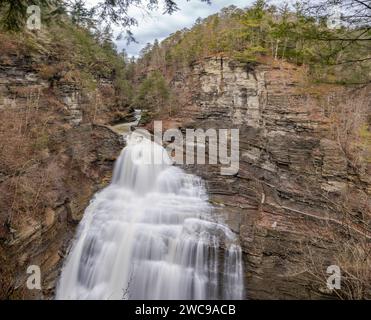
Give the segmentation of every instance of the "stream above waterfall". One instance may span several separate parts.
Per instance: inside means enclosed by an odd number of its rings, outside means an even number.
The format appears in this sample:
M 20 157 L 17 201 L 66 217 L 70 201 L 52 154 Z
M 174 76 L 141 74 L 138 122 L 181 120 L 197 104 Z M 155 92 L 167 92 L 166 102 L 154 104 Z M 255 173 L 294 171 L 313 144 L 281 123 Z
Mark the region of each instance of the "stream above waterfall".
M 118 123 L 118 124 L 109 127 L 113 130 L 113 131 L 125 137 L 131 132 L 131 128 L 134 127 L 138 126 L 139 122 L 141 119 L 142 114 L 142 110 L 138 109 L 134 109 L 134 116 L 135 120 L 131 122 Z
M 215 214 L 213 208 L 209 203 L 203 181 L 197 176 L 185 173 L 182 169 L 171 165 L 171 161 L 163 147 L 133 133 L 127 139 L 127 145 L 116 162 L 111 184 L 94 196 L 86 210 L 77 232 L 75 239 L 64 265 L 57 289 L 56 299 L 242 299 L 244 295 L 243 290 L 243 274 L 240 248 L 237 237 L 223 222 L 221 216 Z M 142 159 L 155 152 L 162 152 L 165 160 L 162 164 L 148 164 Z

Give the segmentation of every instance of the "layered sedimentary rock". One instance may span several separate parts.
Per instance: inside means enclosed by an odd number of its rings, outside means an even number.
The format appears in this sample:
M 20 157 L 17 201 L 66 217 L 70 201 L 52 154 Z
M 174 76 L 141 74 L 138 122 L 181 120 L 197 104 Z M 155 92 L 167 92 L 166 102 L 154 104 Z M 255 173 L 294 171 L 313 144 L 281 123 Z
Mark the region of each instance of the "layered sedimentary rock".
M 106 123 L 114 116 L 108 107 L 115 103 L 113 97 L 106 99 L 107 105 L 103 108 L 97 105 L 96 98 L 104 96 L 104 90 L 99 87 L 93 92 L 85 92 L 75 83 L 58 79 L 44 80 L 39 67 L 45 63 L 46 55 L 30 56 L 10 54 L 0 56 L 0 112 L 1 116 L 0 145 L 0 299 L 53 298 L 55 285 L 65 252 L 74 234 L 75 228 L 93 194 L 109 182 L 114 162 L 123 146 L 121 139 L 107 127 L 95 123 Z M 29 266 L 38 266 L 41 270 L 41 290 L 26 288 L 27 278 L 35 271 Z M 101 85 L 112 89 L 112 84 L 106 83 Z
M 344 241 L 348 235 L 341 234 L 346 215 L 350 237 L 366 239 L 369 244 L 370 231 L 367 227 L 369 216 L 369 190 L 370 182 L 369 167 L 366 162 L 356 170 L 351 164 L 340 144 L 332 135 L 328 107 L 321 102 L 323 97 L 329 101 L 332 93 L 328 92 L 317 94 L 302 86 L 303 69 L 285 63 L 275 64 L 241 64 L 222 57 L 213 57 L 194 64 L 188 75 L 179 80 L 179 75 L 173 79 L 172 84 L 175 90 L 193 93 L 192 101 L 180 112 L 179 118 L 184 127 L 203 128 L 238 128 L 240 132 L 240 155 L 239 172 L 233 176 L 221 176 L 218 166 L 209 165 L 187 166 L 190 171 L 195 172 L 206 180 L 213 204 L 226 214 L 229 226 L 239 233 L 245 259 L 246 289 L 249 298 L 258 299 L 315 298 L 332 296 L 326 286 L 326 266 L 341 263 L 337 253 L 345 250 Z

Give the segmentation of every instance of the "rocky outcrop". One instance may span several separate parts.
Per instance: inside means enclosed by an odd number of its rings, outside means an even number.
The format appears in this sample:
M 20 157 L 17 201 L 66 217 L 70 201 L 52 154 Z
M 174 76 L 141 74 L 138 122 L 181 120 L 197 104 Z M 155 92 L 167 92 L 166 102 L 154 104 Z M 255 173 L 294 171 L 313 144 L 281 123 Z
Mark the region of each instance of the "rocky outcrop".
M 99 124 L 109 123 L 115 117 L 112 107 L 115 103 L 112 84 L 106 81 L 97 80 L 98 87 L 90 92 L 80 87 L 77 83 L 63 79 L 47 76 L 41 70 L 53 65 L 48 55 L 42 54 L 31 55 L 10 53 L 0 55 L 0 113 L 2 121 L 0 127 L 0 299 L 47 299 L 53 297 L 56 282 L 64 256 L 85 209 L 94 193 L 109 183 L 114 162 L 123 146 L 121 138 L 109 128 Z M 35 265 L 41 268 L 41 290 L 27 288 L 28 268 Z
M 30 212 L 25 216 L 21 217 L 1 216 L 2 231 L 0 241 L 0 247 L 2 283 L 2 296 L 9 298 L 53 298 L 57 278 L 67 249 L 71 243 L 77 224 L 81 219 L 84 211 L 94 193 L 109 183 L 112 172 L 113 164 L 123 146 L 121 140 L 116 134 L 106 127 L 86 124 L 56 135 L 52 139 L 52 145 L 50 149 L 50 155 L 37 167 L 28 170 L 27 174 L 33 176 L 35 170 L 46 172 L 50 174 L 45 194 L 40 196 L 42 200 L 42 210 L 38 212 Z M 27 268 L 32 265 L 39 266 L 41 270 L 42 290 L 30 290 L 25 286 L 28 277 Z M 0 190 L 6 194 L 8 185 L 7 181 L 0 186 Z
M 206 180 L 212 203 L 227 215 L 227 221 L 232 229 L 239 234 L 244 254 L 247 298 L 256 299 L 288 299 L 329 298 L 331 294 L 326 287 L 326 267 L 335 264 L 346 270 L 347 262 L 340 259 L 340 252 L 344 252 L 347 237 L 361 238 L 370 241 L 369 219 L 369 185 L 370 167 L 364 162 L 358 171 L 351 164 L 340 144 L 332 134 L 327 107 L 322 102 L 324 96 L 329 102 L 334 92 L 312 93 L 308 84 L 303 84 L 303 69 L 286 63 L 275 64 L 240 64 L 225 58 L 213 57 L 194 64 L 183 85 L 174 78 L 172 83 L 175 90 L 193 92 L 192 101 L 178 113 L 184 127 L 201 128 L 238 128 L 240 132 L 240 170 L 235 176 L 221 176 L 218 167 L 210 165 L 187 166 L 188 170 L 196 173 Z M 348 236 L 341 233 L 346 223 Z M 360 268 L 367 268 L 366 261 Z M 360 215 L 365 219 L 360 222 Z

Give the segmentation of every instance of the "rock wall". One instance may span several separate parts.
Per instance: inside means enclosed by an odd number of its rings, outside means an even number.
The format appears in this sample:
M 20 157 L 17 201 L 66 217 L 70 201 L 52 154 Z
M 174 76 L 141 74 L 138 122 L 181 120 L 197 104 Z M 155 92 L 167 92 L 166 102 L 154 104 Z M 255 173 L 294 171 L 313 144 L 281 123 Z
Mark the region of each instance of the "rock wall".
M 194 64 L 185 81 L 174 78 L 172 84 L 176 90 L 193 92 L 192 100 L 179 114 L 183 127 L 204 128 L 238 128 L 240 132 L 240 170 L 235 176 L 221 176 L 218 167 L 210 165 L 186 166 L 188 170 L 196 173 L 206 180 L 212 203 L 226 213 L 229 225 L 239 234 L 244 254 L 247 298 L 256 299 L 291 299 L 329 298 L 337 295 L 326 289 L 326 266 L 341 263 L 337 253 L 344 250 L 343 241 L 348 236 L 341 233 L 346 215 L 350 237 L 364 237 L 369 244 L 370 166 L 365 163 L 361 169 L 355 170 L 338 142 L 332 136 L 327 107 L 321 101 L 329 101 L 334 93 L 328 92 L 313 95 L 309 87 L 302 87 L 303 69 L 283 62 L 275 66 L 271 64 L 243 65 L 225 58 L 213 57 Z M 365 219 L 360 222 L 360 215 Z
M 333 297 L 326 289 L 326 266 L 339 263 L 338 252 L 344 249 L 342 239 L 362 237 L 369 241 L 369 224 L 361 222 L 369 218 L 370 166 L 354 167 L 333 135 L 328 105 L 301 85 L 302 69 L 289 65 L 243 65 L 226 59 L 214 57 L 194 64 L 189 72 L 177 74 L 172 81 L 173 87 L 187 98 L 188 104 L 179 111 L 177 122 L 183 127 L 212 128 L 240 128 L 240 170 L 235 176 L 221 176 L 218 166 L 188 166 L 187 169 L 201 176 L 206 180 L 211 202 L 224 213 L 231 228 L 239 234 L 244 256 L 247 297 L 255 299 L 314 298 Z M 47 81 L 41 77 L 36 66 L 38 62 L 26 57 L 10 56 L 0 62 L 0 111 L 2 116 L 0 165 L 0 298 L 51 298 L 64 255 L 79 220 L 92 195 L 109 181 L 113 163 L 123 144 L 110 129 L 93 123 L 111 123 L 127 114 L 122 110 L 109 109 L 113 90 L 108 82 L 95 92 L 85 93 L 73 83 L 57 80 Z M 25 285 L 28 276 L 27 267 L 31 265 L 40 265 L 42 274 L 42 290 L 28 290 Z M 347 234 L 342 233 L 344 218 L 348 212 L 347 223 Z M 31 111 L 35 112 L 36 122 L 30 123 Z M 319 96 L 330 99 L 333 93 L 327 92 Z M 46 127 L 45 135 L 37 134 Z M 20 118 L 10 116 L 20 114 Z
M 10 55 L 0 55 L 0 262 L 0 299 L 46 299 L 53 298 L 56 281 L 62 265 L 62 261 L 80 219 L 93 194 L 108 183 L 112 174 L 113 164 L 123 146 L 121 139 L 112 131 L 103 125 L 115 116 L 109 107 L 115 103 L 111 83 L 104 83 L 105 88 L 111 90 L 110 97 L 104 99 L 106 92 L 99 87 L 93 92 L 86 92 L 77 84 L 59 79 L 45 80 L 40 72 L 40 65 L 48 65 L 47 56 Z M 41 289 L 29 290 L 26 286 L 28 267 L 34 265 L 39 266 L 41 270 Z M 102 100 L 107 104 L 102 107 Z

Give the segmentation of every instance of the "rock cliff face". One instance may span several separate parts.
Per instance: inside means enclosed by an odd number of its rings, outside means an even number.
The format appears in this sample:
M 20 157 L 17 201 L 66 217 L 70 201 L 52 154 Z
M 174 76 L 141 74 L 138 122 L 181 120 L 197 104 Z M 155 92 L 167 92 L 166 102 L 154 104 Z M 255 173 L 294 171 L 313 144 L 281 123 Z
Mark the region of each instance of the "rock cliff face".
M 113 97 L 104 99 L 107 88 L 113 90 L 109 82 L 102 83 L 94 92 L 84 92 L 76 83 L 55 79 L 45 80 L 40 70 L 41 66 L 49 65 L 45 54 L 30 56 L 26 54 L 1 54 L 0 59 L 0 262 L 0 298 L 24 299 L 52 298 L 55 285 L 65 252 L 74 234 L 75 229 L 92 195 L 110 181 L 113 164 L 123 145 L 118 135 L 99 123 L 105 124 L 114 116 L 109 107 L 115 103 Z M 32 264 L 41 267 L 41 290 L 30 290 L 25 286 L 28 277 L 27 270 Z M 104 108 L 97 103 L 97 99 L 106 102 Z
M 348 236 L 370 240 L 369 217 L 370 168 L 367 163 L 356 169 L 346 155 L 341 145 L 332 132 L 329 111 L 332 99 L 338 94 L 337 88 L 318 93 L 307 87 L 303 93 L 300 81 L 303 77 L 302 69 L 282 62 L 280 66 L 264 65 L 242 65 L 224 58 L 213 57 L 194 64 L 187 77 L 174 76 L 172 84 L 176 91 L 193 91 L 192 101 L 179 113 L 183 127 L 204 128 L 238 128 L 240 132 L 240 170 L 235 176 L 221 176 L 217 167 L 212 165 L 186 166 L 190 170 L 205 178 L 214 205 L 226 213 L 229 225 L 239 234 L 244 254 L 247 297 L 255 299 L 277 299 L 296 298 L 301 299 L 330 297 L 326 287 L 326 268 L 334 264 L 345 270 L 350 262 L 339 258 L 345 249 L 343 241 L 347 236 L 341 231 L 347 221 Z
M 326 287 L 326 267 L 335 264 L 349 271 L 349 265 L 360 263 L 364 278 L 369 276 L 369 270 L 362 270 L 361 254 L 352 260 L 342 254 L 353 250 L 350 239 L 369 246 L 370 168 L 363 163 L 356 163 L 350 159 L 333 127 L 333 106 L 341 92 L 334 88 L 320 92 L 301 85 L 302 70 L 287 64 L 276 65 L 242 65 L 224 58 L 211 58 L 194 64 L 189 72 L 176 74 L 171 85 L 187 98 L 188 103 L 179 113 L 178 123 L 184 128 L 238 128 L 240 132 L 240 170 L 235 176 L 221 176 L 218 166 L 189 166 L 185 168 L 205 178 L 212 203 L 226 215 L 227 223 L 240 237 L 244 255 L 247 297 L 255 299 L 272 298 L 311 298 L 331 296 Z M 14 55 L 0 56 L 0 112 L 2 119 L 0 130 L 0 298 L 52 298 L 56 280 L 67 247 L 82 214 L 92 195 L 109 181 L 113 163 L 123 145 L 115 133 L 101 124 L 115 123 L 124 114 L 115 112 L 110 81 L 102 81 L 94 92 L 85 93 L 75 83 L 59 79 L 45 80 L 37 66 L 45 56 L 38 58 Z M 31 265 L 41 266 L 42 290 L 30 290 L 26 289 L 27 269 Z

